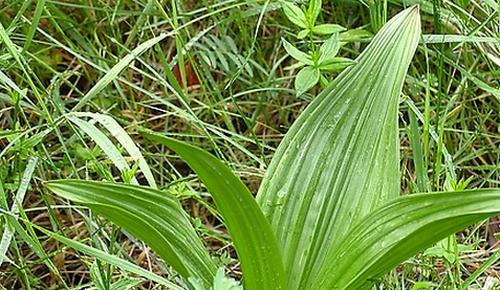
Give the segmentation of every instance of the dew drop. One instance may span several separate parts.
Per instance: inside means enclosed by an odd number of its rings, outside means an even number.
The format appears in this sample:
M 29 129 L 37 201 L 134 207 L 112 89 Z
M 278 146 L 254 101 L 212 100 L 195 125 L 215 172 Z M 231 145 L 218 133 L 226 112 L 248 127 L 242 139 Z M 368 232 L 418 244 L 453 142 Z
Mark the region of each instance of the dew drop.
M 281 199 L 285 197 L 286 193 L 287 192 L 283 189 L 280 189 L 277 194 L 277 197 Z

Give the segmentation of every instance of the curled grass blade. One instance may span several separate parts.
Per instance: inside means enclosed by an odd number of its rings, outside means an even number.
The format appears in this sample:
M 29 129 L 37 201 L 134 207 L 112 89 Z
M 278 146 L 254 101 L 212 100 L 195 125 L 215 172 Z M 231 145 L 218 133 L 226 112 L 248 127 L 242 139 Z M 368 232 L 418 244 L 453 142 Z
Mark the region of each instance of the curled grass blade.
M 118 141 L 132 158 L 137 161 L 140 168 L 149 184 L 153 188 L 157 188 L 156 183 L 150 168 L 148 164 L 139 149 L 136 145 L 132 139 L 116 120 L 109 116 L 103 114 L 83 112 L 79 112 L 77 113 L 73 113 L 77 116 L 82 117 L 89 117 L 97 121 L 109 131 Z
M 93 124 L 87 121 L 78 118 L 70 115 L 66 118 L 76 125 L 92 139 L 103 151 L 110 159 L 113 163 L 122 173 L 126 172 L 130 170 L 128 163 L 121 153 L 106 135 L 102 132 Z M 136 178 L 132 176 L 131 181 L 132 184 L 139 184 Z

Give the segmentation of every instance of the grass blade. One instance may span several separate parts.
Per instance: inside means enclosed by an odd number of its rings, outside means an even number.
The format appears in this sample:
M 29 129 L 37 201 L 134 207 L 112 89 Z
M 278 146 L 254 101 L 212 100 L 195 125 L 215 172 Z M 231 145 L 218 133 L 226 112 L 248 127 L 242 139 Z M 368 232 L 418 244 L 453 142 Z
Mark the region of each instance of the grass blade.
M 324 253 L 332 247 L 334 241 L 342 238 L 350 226 L 388 199 L 397 197 L 399 193 L 399 141 L 397 127 L 398 102 L 405 76 L 419 40 L 420 26 L 418 7 L 412 7 L 399 14 L 385 25 L 358 59 L 356 64 L 344 71 L 314 100 L 293 125 L 279 146 L 269 167 L 258 195 L 258 200 L 271 223 L 281 244 L 286 272 L 290 274 L 289 289 L 310 289 L 310 285 L 325 261 Z
M 410 121 L 410 129 L 408 133 L 409 138 L 412 149 L 413 161 L 415 167 L 418 191 L 421 192 L 426 192 L 428 188 L 428 179 L 426 171 L 425 161 L 422 152 L 420 141 L 420 135 L 418 126 L 418 122 L 416 117 L 412 110 L 408 110 L 409 117 Z
M 9 224 L 15 229 L 16 235 L 20 237 L 33 252 L 42 260 L 45 265 L 54 275 L 56 277 L 61 280 L 63 285 L 65 289 L 69 289 L 64 281 L 63 277 L 58 268 L 53 262 L 50 257 L 46 252 L 42 244 L 30 224 L 28 224 L 26 229 L 22 227 L 22 226 L 17 219 L 18 218 L 11 215 L 6 216 Z M 27 220 L 27 217 L 24 212 L 22 208 L 20 210 L 20 214 L 23 219 Z
M 245 289 L 285 289 L 285 276 L 278 244 L 269 224 L 248 189 L 234 173 L 224 164 L 215 157 L 204 150 L 162 135 L 150 133 L 143 133 L 147 138 L 165 145 L 179 154 L 198 175 L 210 192 L 233 240 L 243 271 Z
M 107 263 L 115 266 L 125 271 L 131 272 L 155 282 L 166 287 L 173 290 L 182 290 L 184 289 L 178 286 L 164 278 L 154 273 L 148 271 L 140 267 L 118 257 L 107 253 L 103 251 L 96 248 L 91 247 L 80 242 L 70 239 L 41 227 L 31 223 L 32 226 L 45 234 L 51 238 L 65 244 L 65 245 L 85 254 L 95 257 Z
M 12 204 L 10 213 L 13 215 L 19 215 L 19 208 L 22 204 L 31 179 L 38 160 L 38 157 L 31 157 L 28 162 L 22 178 L 14 200 Z M 14 228 L 9 225 L 9 222 L 5 222 L 4 229 L 0 243 L 0 265 L 7 260 L 6 254 L 11 242 L 14 235 Z
M 160 34 L 160 35 L 151 39 L 146 41 L 138 46 L 118 62 L 87 92 L 72 110 L 73 111 L 77 111 L 83 107 L 87 102 L 93 98 L 98 94 L 110 83 L 116 79 L 121 72 L 123 70 L 130 65 L 131 62 L 147 50 L 164 39 L 169 35 L 167 34 Z
M 27 51 L 29 47 L 30 46 L 41 17 L 46 0 L 38 0 L 37 3 L 34 14 L 32 22 L 28 32 L 26 35 L 26 39 L 23 47 L 23 51 Z
M 477 281 L 481 274 L 482 274 L 495 265 L 498 265 L 498 260 L 500 260 L 500 250 L 497 250 L 497 251 L 484 261 L 480 267 L 476 270 L 460 285 L 460 289 L 462 290 L 471 289 L 469 288 L 471 284 Z

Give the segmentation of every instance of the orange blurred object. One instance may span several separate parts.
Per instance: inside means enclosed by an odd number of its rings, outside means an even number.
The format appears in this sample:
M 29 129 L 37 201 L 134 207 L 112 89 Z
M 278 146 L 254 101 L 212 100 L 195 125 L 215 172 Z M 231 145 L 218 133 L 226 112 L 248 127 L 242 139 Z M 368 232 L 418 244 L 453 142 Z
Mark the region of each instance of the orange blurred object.
M 186 84 L 184 84 L 183 85 L 180 71 L 179 64 L 176 64 L 172 70 L 172 72 L 180 86 L 184 88 L 193 86 L 201 84 L 193 68 L 189 62 L 190 61 L 184 61 L 184 65 L 186 77 Z M 193 60 L 196 61 L 196 59 Z

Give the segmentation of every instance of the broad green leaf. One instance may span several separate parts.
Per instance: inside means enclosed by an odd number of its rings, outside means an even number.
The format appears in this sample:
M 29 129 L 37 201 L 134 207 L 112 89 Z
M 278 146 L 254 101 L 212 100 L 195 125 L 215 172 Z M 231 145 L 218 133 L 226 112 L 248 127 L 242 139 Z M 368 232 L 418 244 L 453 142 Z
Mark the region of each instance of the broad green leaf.
M 304 38 L 309 34 L 310 30 L 308 29 L 303 29 L 305 30 L 301 30 L 297 35 L 298 40 L 299 39 L 303 39 Z
M 326 60 L 336 56 L 340 48 L 339 34 L 338 33 L 334 33 L 329 39 L 324 42 L 320 48 L 320 57 L 318 61 L 319 65 L 320 64 Z
M 493 9 L 497 11 L 497 13 L 500 13 L 500 3 L 498 3 L 498 0 L 496 4 L 494 0 L 484 0 L 484 4 L 485 3 L 491 7 Z
M 60 196 L 84 205 L 118 225 L 124 228 L 133 235 L 147 244 L 182 276 L 186 279 L 193 276 L 201 280 L 207 286 L 211 285 L 217 268 L 190 223 L 186 214 L 182 209 L 178 201 L 173 195 L 146 187 L 113 183 L 75 180 L 50 181 L 45 185 L 53 192 Z
M 337 24 L 322 24 L 320 25 L 315 26 L 311 29 L 313 33 L 322 35 L 326 35 L 336 33 L 341 32 L 346 30 L 347 29 Z
M 294 70 L 299 69 L 305 66 L 305 64 L 301 62 L 297 62 L 289 66 L 284 68 L 286 70 Z
M 399 136 L 397 128 L 397 117 L 399 97 L 406 73 L 420 37 L 420 23 L 417 7 L 412 7 L 398 14 L 382 28 L 358 59 L 356 64 L 345 70 L 320 94 L 312 102 L 294 123 L 279 146 L 265 176 L 258 195 L 258 201 L 269 220 L 281 244 L 286 271 L 289 275 L 289 289 L 310 289 L 311 284 L 325 263 L 325 253 L 332 248 L 334 241 L 341 239 L 352 225 L 385 201 L 399 195 Z
M 322 62 L 319 66 L 320 71 L 321 70 L 328 71 L 339 71 L 356 63 L 356 61 L 347 58 L 341 57 L 332 57 L 334 58 L 327 59 Z
M 297 60 L 303 63 L 308 65 L 312 65 L 313 63 L 311 57 L 307 54 L 301 51 L 284 39 L 282 39 L 284 47 L 288 54 Z
M 307 14 L 310 26 L 314 26 L 315 23 L 321 11 L 322 7 L 322 1 L 320 0 L 310 0 L 308 9 Z
M 158 134 L 143 132 L 144 136 L 168 147 L 180 155 L 197 174 L 212 196 L 232 239 L 241 264 L 245 289 L 253 290 L 262 289 L 286 289 L 285 277 L 280 250 L 275 236 L 268 222 L 248 189 L 237 176 L 235 176 L 231 169 L 209 153 L 199 148 L 180 141 Z
M 343 42 L 348 42 L 364 40 L 368 40 L 372 38 L 373 34 L 370 32 L 366 30 L 362 29 L 353 29 L 340 33 L 340 41 Z
M 307 20 L 305 15 L 303 11 L 297 6 L 292 3 L 287 1 L 283 1 L 283 10 L 288 19 L 293 23 L 298 26 L 302 28 L 306 28 L 307 26 Z
M 304 93 L 313 87 L 318 82 L 320 77 L 320 73 L 318 69 L 311 66 L 306 66 L 299 71 L 295 79 L 295 88 L 297 92 L 297 95 L 300 95 Z
M 427 193 L 410 195 L 398 198 L 384 205 L 361 220 L 351 229 L 340 244 L 326 255 L 326 263 L 318 276 L 314 285 L 311 289 L 369 289 L 376 279 L 413 255 L 455 232 L 461 230 L 468 225 L 481 221 L 493 215 L 500 213 L 500 189 L 484 189 L 455 192 Z

